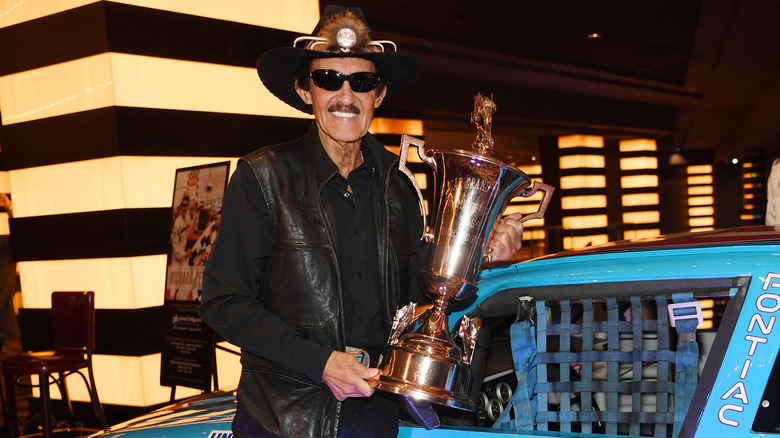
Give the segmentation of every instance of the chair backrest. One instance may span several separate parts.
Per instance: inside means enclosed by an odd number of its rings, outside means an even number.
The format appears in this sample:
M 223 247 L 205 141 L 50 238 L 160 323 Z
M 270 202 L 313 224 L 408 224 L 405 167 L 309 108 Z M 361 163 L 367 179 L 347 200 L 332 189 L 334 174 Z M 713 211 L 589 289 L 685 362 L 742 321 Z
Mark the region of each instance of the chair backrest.
M 51 294 L 52 305 L 52 325 L 54 346 L 56 350 L 71 348 L 93 351 L 95 347 L 95 316 L 94 295 L 93 291 L 64 292 L 58 291 Z

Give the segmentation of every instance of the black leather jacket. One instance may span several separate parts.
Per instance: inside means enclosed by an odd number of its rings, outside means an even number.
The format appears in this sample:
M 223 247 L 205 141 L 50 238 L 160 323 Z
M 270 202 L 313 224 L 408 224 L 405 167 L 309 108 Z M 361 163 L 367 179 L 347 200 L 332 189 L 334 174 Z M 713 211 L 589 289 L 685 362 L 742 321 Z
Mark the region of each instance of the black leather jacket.
M 331 160 L 317 160 L 323 155 L 315 124 L 309 135 L 295 142 L 262 148 L 243 158 L 250 166 L 265 197 L 274 241 L 272 254 L 265 266 L 257 292 L 264 311 L 274 314 L 303 337 L 331 350 L 345 351 L 345 340 L 341 285 L 337 255 L 334 216 L 322 199 L 322 189 L 338 172 Z M 251 436 L 262 436 L 267 431 L 277 435 L 295 437 L 336 435 L 340 405 L 325 384 L 262 357 L 262 347 L 249 348 L 242 345 L 242 375 L 238 391 L 238 407 L 233 431 Z M 416 279 L 416 274 L 421 223 L 417 201 L 411 184 L 398 169 L 398 157 L 387 151 L 372 135 L 365 135 L 362 145 L 363 155 L 370 154 L 382 185 L 379 190 L 375 211 L 380 266 L 379 271 L 382 306 L 388 326 L 398 306 L 410 302 L 410 288 L 414 300 L 422 299 L 418 291 L 409 287 Z

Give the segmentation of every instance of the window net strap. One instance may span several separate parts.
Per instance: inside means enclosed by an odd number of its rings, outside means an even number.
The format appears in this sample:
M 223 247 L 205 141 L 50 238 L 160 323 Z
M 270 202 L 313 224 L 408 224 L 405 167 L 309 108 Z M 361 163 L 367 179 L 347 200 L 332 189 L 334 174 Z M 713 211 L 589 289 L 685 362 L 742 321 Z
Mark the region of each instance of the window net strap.
M 670 316 L 674 319 L 678 340 L 676 354 L 674 415 L 674 428 L 673 437 L 678 435 L 684 421 L 694 393 L 698 378 L 698 369 L 699 349 L 696 339 L 696 329 L 699 322 L 700 308 L 694 305 L 696 301 L 691 291 L 672 294 L 672 299 L 675 304 L 682 303 L 691 303 L 692 306 L 676 307 Z
M 511 347 L 517 381 L 517 386 L 509 403 L 494 424 L 492 428 L 509 429 L 533 429 L 536 408 L 531 402 L 533 395 L 534 385 L 536 381 L 536 372 L 531 370 L 534 366 L 533 359 L 536 353 L 535 329 L 530 320 L 521 320 L 513 323 L 510 328 Z

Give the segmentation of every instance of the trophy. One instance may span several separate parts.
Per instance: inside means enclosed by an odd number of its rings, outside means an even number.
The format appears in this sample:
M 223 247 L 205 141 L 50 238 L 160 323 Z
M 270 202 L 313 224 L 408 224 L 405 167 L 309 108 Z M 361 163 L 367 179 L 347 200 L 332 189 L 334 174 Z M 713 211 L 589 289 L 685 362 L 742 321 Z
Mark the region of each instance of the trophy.
M 471 383 L 470 365 L 477 340 L 479 324 L 464 316 L 458 330 L 459 345 L 455 343 L 449 332 L 447 309 L 449 305 L 465 300 L 477 292 L 476 278 L 483 259 L 491 260 L 490 254 L 485 254 L 485 246 L 508 203 L 515 196 L 529 197 L 541 190 L 545 194 L 537 212 L 522 217 L 521 221 L 543 217 L 554 188 L 530 179 L 525 173 L 494 158 L 494 140 L 492 136 L 492 117 L 496 107 L 491 99 L 477 94 L 471 120 L 477 127 L 478 134 L 471 151 L 448 149 L 424 150 L 422 140 L 403 134 L 399 168 L 413 183 L 420 201 L 425 231 L 423 239 L 430 243 L 428 257 L 420 276 L 422 286 L 434 305 L 422 314 L 416 316 L 416 303 L 411 303 L 397 310 L 391 329 L 391 334 L 379 360 L 380 378 L 369 383 L 375 388 L 403 396 L 414 418 L 430 430 L 439 424 L 431 403 L 472 411 L 477 407 L 467 394 Z M 433 223 L 430 228 L 426 222 L 422 195 L 412 173 L 406 166 L 409 145 L 417 145 L 420 158 L 433 169 L 435 186 Z

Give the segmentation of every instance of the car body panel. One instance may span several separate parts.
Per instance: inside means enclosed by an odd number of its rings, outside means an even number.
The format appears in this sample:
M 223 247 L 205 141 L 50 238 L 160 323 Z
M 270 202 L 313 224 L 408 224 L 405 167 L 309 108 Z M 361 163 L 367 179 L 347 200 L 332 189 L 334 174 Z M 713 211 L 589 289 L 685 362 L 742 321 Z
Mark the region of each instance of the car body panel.
M 700 416 L 696 430 L 696 436 L 716 436 L 715 434 L 732 433 L 736 430 L 751 434 L 750 427 L 757 412 L 780 346 L 780 329 L 776 328 L 775 324 L 780 304 L 780 269 L 773 267 L 774 271 L 758 276 L 751 284 L 737 322 L 727 347 L 725 356 L 717 372 L 717 377 L 708 395 L 709 400 Z
M 172 404 L 136 418 L 110 427 L 104 431 L 92 436 L 111 437 L 121 437 L 126 436 L 135 438 L 152 437 L 162 438 L 173 437 L 197 437 L 226 438 L 232 435 L 231 426 L 236 406 L 235 391 L 216 391 L 202 396 L 195 397 L 179 403 Z

